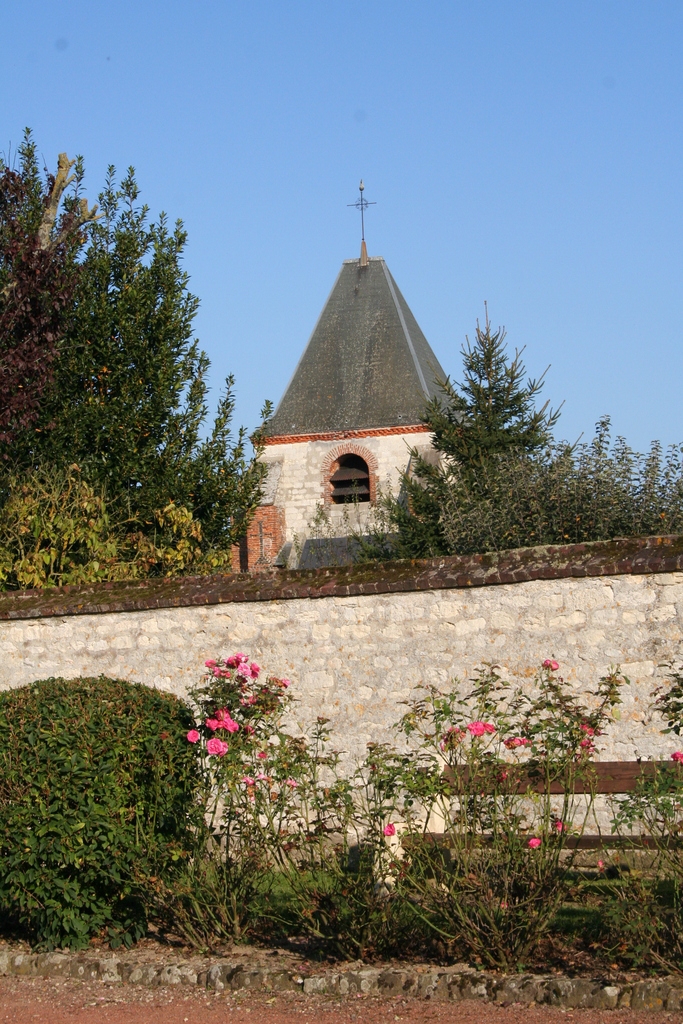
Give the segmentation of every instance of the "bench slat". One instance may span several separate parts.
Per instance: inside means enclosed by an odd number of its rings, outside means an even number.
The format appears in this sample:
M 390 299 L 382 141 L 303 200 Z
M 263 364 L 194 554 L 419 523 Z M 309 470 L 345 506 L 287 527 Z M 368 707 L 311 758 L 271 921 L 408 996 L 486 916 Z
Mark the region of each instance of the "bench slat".
M 635 790 L 640 777 L 652 777 L 657 769 L 674 768 L 671 761 L 635 761 L 631 762 L 604 761 L 590 763 L 574 781 L 573 791 L 577 794 L 593 793 L 602 794 L 624 794 Z M 547 791 L 544 780 L 529 779 L 529 775 L 525 771 L 520 772 L 510 765 L 509 791 L 522 793 L 529 789 L 538 793 Z M 461 766 L 454 768 L 448 765 L 444 770 L 444 775 L 457 790 L 457 774 L 459 774 L 463 784 L 469 783 L 469 766 Z M 566 788 L 561 779 L 551 783 L 547 790 L 552 794 L 563 794 Z M 483 792 L 487 792 L 487 780 L 482 778 Z M 488 793 L 493 792 L 493 787 L 488 787 Z

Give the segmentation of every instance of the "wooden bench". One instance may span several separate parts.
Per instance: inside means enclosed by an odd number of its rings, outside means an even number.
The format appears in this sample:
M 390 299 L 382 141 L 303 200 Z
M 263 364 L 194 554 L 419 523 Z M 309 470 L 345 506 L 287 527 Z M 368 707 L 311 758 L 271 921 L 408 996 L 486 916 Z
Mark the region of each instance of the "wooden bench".
M 573 792 L 578 795 L 590 793 L 598 795 L 623 795 L 635 791 L 640 778 L 652 778 L 657 770 L 673 768 L 672 761 L 604 761 L 590 763 L 574 781 Z M 632 848 L 654 848 L 657 844 L 650 836 L 619 836 L 585 835 L 566 837 L 564 846 L 569 849 Z M 551 782 L 547 789 L 543 779 L 530 779 L 527 773 L 518 769 L 511 772 L 509 791 L 521 793 L 528 791 L 561 795 L 566 791 L 562 779 Z M 450 766 L 444 769 L 444 776 L 458 789 L 455 769 Z M 460 778 L 466 784 L 469 780 L 469 766 L 463 766 L 460 770 Z M 445 839 L 442 833 L 429 833 L 434 842 Z

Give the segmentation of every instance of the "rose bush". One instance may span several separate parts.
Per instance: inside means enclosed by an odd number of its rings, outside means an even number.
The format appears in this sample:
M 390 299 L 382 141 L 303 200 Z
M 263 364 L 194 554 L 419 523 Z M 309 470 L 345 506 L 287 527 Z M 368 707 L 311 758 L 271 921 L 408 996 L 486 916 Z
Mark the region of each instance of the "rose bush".
M 586 704 L 572 694 L 559 675 L 557 661 L 546 659 L 530 690 L 511 690 L 494 668 L 481 670 L 464 697 L 457 686 L 445 693 L 428 686 L 400 723 L 413 752 L 411 771 L 404 776 L 404 842 L 408 852 L 399 872 L 401 891 L 427 926 L 462 955 L 504 970 L 519 965 L 533 952 L 571 888 L 574 852 L 568 848 L 567 838 L 581 834 L 592 811 L 591 762 L 597 738 L 602 734 L 619 699 L 620 678 L 615 672 L 603 679 Z M 579 779 L 587 792 L 580 797 L 573 792 Z M 554 783 L 562 783 L 563 793 L 553 794 Z
M 217 938 L 239 939 L 253 930 L 302 934 L 337 955 L 356 957 L 397 946 L 408 926 L 400 915 L 393 876 L 395 823 L 407 757 L 378 746 L 372 747 L 363 763 L 349 773 L 342 770 L 339 751 L 331 750 L 326 720 L 319 718 L 309 736 L 295 735 L 283 724 L 291 703 L 288 680 L 262 674 L 260 667 L 241 653 L 207 661 L 203 684 L 190 694 L 196 718 L 185 739 L 201 763 L 204 828 L 197 830 L 196 850 L 173 889 L 158 887 L 158 909 L 180 933 L 196 945 L 208 946 Z
M 627 844 L 631 840 L 641 868 L 630 872 L 627 882 L 617 879 L 605 908 L 606 942 L 611 943 L 615 953 L 634 964 L 679 970 L 683 967 L 683 940 L 680 929 L 683 899 L 683 751 L 677 750 L 670 754 L 670 764 L 665 766 L 655 764 L 651 773 L 641 775 L 633 792 L 615 800 L 613 828 Z M 652 710 L 666 722 L 663 732 L 680 736 L 683 729 L 683 675 L 672 673 L 670 686 L 656 691 Z M 651 856 L 644 861 L 639 846 L 642 835 L 647 836 Z
M 158 893 L 158 908 L 188 940 L 202 947 L 217 939 L 238 939 L 265 914 L 273 881 L 273 828 L 276 807 L 288 800 L 291 790 L 290 751 L 294 740 L 282 730 L 282 718 L 289 704 L 289 680 L 263 674 L 259 666 L 241 653 L 229 657 L 206 660 L 206 676 L 190 696 L 196 720 L 184 737 L 200 763 L 203 826 L 196 831 L 195 849 L 181 879 L 175 881 L 173 889 L 161 887 Z

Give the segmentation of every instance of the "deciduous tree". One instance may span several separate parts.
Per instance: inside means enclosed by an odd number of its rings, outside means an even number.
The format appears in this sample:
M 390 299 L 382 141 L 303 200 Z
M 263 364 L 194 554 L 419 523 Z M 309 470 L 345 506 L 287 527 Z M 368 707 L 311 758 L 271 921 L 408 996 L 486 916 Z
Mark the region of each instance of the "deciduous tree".
M 6 445 L 38 420 L 41 402 L 53 379 L 54 364 L 70 315 L 78 274 L 76 257 L 85 239 L 84 228 L 96 219 L 96 208 L 90 210 L 86 201 L 77 195 L 83 169 L 80 161 L 70 161 L 65 153 L 59 155 L 57 173 L 40 176 L 32 134 L 27 130 L 18 152 L 18 169 L 0 160 L 0 444 Z M 66 193 L 71 185 L 75 186 L 73 194 Z

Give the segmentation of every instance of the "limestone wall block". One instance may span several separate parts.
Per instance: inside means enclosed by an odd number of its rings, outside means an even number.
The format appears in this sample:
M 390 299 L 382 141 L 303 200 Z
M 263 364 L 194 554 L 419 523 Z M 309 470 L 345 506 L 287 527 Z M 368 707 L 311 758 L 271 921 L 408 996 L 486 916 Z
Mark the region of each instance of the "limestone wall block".
M 586 613 L 577 609 L 569 613 L 562 615 L 549 618 L 548 626 L 552 629 L 565 629 L 583 626 L 586 621 Z
M 655 622 L 665 622 L 676 618 L 678 612 L 674 604 L 659 604 L 658 607 L 654 608 L 650 614 L 649 618 Z

